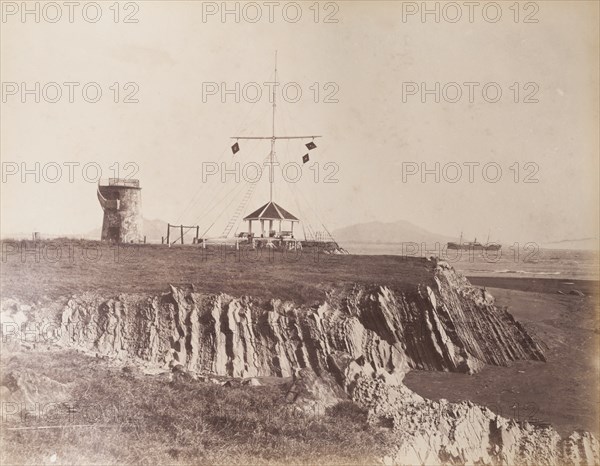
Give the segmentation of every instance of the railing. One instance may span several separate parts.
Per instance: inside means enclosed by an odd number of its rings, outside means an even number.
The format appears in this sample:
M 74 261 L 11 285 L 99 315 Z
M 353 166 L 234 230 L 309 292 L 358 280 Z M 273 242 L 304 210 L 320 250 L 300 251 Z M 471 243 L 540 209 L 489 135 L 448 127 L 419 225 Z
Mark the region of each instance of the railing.
M 103 179 L 99 180 L 99 185 L 104 186 L 117 186 L 130 187 L 139 188 L 139 180 L 135 179 L 110 178 L 109 178 L 107 179 Z

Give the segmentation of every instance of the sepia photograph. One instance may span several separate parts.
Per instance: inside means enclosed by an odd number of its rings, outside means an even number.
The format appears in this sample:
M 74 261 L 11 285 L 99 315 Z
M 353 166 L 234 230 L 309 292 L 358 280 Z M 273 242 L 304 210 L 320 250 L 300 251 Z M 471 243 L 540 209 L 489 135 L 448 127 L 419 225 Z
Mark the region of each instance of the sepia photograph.
M 0 464 L 5 465 L 171 465 L 600 466 L 600 4 L 599 0 L 395 1 L 0 0 Z

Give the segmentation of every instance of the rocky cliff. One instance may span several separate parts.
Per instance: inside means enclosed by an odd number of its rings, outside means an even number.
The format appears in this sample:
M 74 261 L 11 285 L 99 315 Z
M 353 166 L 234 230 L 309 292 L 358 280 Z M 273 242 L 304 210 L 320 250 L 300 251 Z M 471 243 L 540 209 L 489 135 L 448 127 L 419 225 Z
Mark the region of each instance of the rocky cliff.
M 375 368 L 403 374 L 409 368 L 471 372 L 478 370 L 484 364 L 505 365 L 516 359 L 544 360 L 542 349 L 506 310 L 495 307 L 492 295 L 470 285 L 467 280 L 444 263 L 439 263 L 435 269 L 433 286 L 417 286 L 412 290 L 400 292 L 385 286 L 357 286 L 346 292 L 332 290 L 319 306 L 307 307 L 277 300 L 262 301 L 247 297 L 233 297 L 225 294 L 207 295 L 193 290 L 172 287 L 168 293 L 158 296 L 122 295 L 110 298 L 87 294 L 71 298 L 61 311 L 59 339 L 62 345 L 79 348 L 116 358 L 135 359 L 143 363 L 157 365 L 180 364 L 191 371 L 238 377 L 267 376 L 290 377 L 296 369 L 309 367 L 318 372 L 329 369 L 328 356 L 334 352 L 346 353 L 353 359 L 363 358 Z
M 39 309 L 3 302 L 3 323 L 43 322 L 41 340 L 151 368 L 237 377 L 293 377 L 288 401 L 307 414 L 319 412 L 349 397 L 368 411 L 370 422 L 393 429 L 396 441 L 394 447 L 382 453 L 381 461 L 386 464 L 549 464 L 595 464 L 600 460 L 598 442 L 590 433 L 576 433 L 565 439 L 552 429 L 506 419 L 470 402 L 456 403 L 426 400 L 405 387 L 402 382 L 405 371 L 414 368 L 472 373 L 486 364 L 505 365 L 517 359 L 544 360 L 542 348 L 506 310 L 495 306 L 493 296 L 474 286 L 445 263 L 438 262 L 429 283 L 401 290 L 379 285 L 356 285 L 353 289 L 331 290 L 324 301 L 314 306 L 298 305 L 293 302 L 201 293 L 190 288 L 171 287 L 168 292 L 156 296 L 124 294 L 108 297 L 90 293 L 75 296 L 51 309 L 50 316 Z M 12 377 L 20 387 L 26 378 Z
M 600 459 L 600 446 L 596 438 L 588 432 L 573 432 L 568 438 L 563 438 L 551 427 L 539 427 L 526 422 L 520 422 L 497 415 L 488 409 L 467 401 L 459 403 L 450 403 L 445 400 L 435 401 L 424 399 L 401 384 L 396 384 L 382 377 L 372 377 L 367 374 L 358 374 L 351 390 L 353 400 L 368 410 L 373 422 L 390 424 L 395 434 L 396 444 L 383 459 L 384 464 L 452 465 L 457 464 L 550 466 L 555 465 L 597 465 Z

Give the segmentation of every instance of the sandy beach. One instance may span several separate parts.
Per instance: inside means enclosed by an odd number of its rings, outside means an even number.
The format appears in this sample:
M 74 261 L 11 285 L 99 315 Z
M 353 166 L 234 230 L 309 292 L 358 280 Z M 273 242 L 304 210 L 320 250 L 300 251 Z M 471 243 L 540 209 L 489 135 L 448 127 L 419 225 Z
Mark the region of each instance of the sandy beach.
M 436 372 L 412 371 L 405 378 L 406 385 L 420 394 L 429 398 L 456 401 L 469 399 L 486 406 L 499 414 L 541 424 L 549 423 L 563 435 L 577 429 L 584 429 L 599 434 L 598 387 L 599 373 L 598 360 L 600 339 L 598 312 L 598 282 L 590 280 L 531 279 L 525 278 L 473 277 L 469 280 L 475 285 L 485 287 L 496 299 L 497 305 L 506 306 L 516 319 L 520 321 L 530 333 L 543 342 L 546 349 L 547 363 L 526 361 L 518 362 L 509 367 L 488 367 L 474 375 Z M 584 292 L 585 296 L 567 294 L 574 289 Z

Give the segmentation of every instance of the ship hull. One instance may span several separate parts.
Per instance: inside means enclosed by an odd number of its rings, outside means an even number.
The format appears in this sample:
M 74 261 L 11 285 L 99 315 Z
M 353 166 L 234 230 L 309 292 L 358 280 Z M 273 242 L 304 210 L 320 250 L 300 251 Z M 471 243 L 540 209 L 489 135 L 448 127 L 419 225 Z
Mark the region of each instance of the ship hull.
M 485 245 L 478 243 L 475 244 L 471 243 L 462 243 L 462 244 L 450 242 L 447 244 L 447 248 L 453 250 L 478 251 L 496 251 L 500 250 L 502 246 L 498 244 L 493 244 Z

